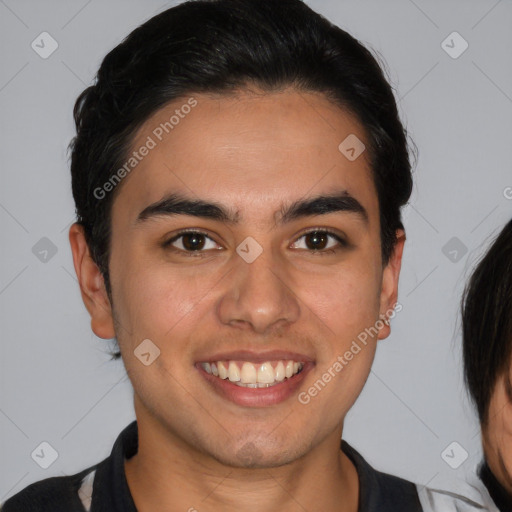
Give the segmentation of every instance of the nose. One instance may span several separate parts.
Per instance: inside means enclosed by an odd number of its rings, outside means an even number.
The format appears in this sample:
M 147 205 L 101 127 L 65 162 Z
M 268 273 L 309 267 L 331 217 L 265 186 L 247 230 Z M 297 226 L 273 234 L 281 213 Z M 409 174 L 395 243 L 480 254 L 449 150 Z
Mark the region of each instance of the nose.
M 248 263 L 241 258 L 235 261 L 235 267 L 230 274 L 225 293 L 220 297 L 217 306 L 217 313 L 222 324 L 244 329 L 250 329 L 259 334 L 264 334 L 274 329 L 282 328 L 297 321 L 300 315 L 300 304 L 298 298 L 290 286 L 290 280 L 284 262 L 272 261 L 271 250 L 262 253 L 255 261 Z

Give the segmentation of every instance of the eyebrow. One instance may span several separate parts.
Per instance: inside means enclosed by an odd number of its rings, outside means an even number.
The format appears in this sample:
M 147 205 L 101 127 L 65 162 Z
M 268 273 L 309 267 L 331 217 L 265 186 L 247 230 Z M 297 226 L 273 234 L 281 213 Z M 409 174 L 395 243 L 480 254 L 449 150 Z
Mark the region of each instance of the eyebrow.
M 191 199 L 179 194 L 175 193 L 169 195 L 145 208 L 139 214 L 136 221 L 137 225 L 154 217 L 184 215 L 218 221 L 228 224 L 237 224 L 240 219 L 239 213 L 229 209 L 218 203 L 195 199 Z M 346 191 L 342 191 L 331 194 L 323 195 L 297 200 L 290 205 L 283 205 L 274 215 L 278 224 L 283 224 L 309 216 L 322 215 L 339 212 L 353 213 L 366 223 L 368 222 L 368 213 L 359 201 Z
M 308 216 L 322 215 L 339 212 L 345 212 L 355 214 L 366 223 L 368 222 L 368 214 L 366 210 L 358 200 L 352 196 L 346 191 L 297 200 L 289 206 L 281 208 L 281 211 L 277 214 L 278 222 L 282 224 Z

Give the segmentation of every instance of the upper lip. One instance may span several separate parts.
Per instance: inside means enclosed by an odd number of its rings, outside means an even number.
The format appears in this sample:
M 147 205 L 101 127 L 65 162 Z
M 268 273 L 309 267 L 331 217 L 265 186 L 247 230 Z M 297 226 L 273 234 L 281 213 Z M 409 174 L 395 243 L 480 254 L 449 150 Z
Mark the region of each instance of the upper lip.
M 219 361 L 236 360 L 258 363 L 262 363 L 273 360 L 292 360 L 298 362 L 314 362 L 313 358 L 303 354 L 291 351 L 276 350 L 264 351 L 237 350 L 235 351 L 230 351 L 220 352 L 210 355 L 200 356 L 197 360 L 197 362 Z

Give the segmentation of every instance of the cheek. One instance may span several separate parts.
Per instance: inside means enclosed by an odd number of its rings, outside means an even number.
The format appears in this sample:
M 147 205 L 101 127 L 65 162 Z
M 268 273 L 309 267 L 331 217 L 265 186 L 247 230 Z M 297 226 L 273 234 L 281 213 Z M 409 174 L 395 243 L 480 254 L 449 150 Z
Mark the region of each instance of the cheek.
M 500 454 L 510 474 L 512 474 L 512 404 L 506 393 L 502 380 L 497 386 L 490 405 L 489 412 L 489 421 L 487 429 L 484 436 L 490 450 L 496 454 Z
M 208 292 L 214 288 L 219 276 L 205 272 L 188 272 L 148 260 L 141 256 L 117 262 L 121 271 L 112 282 L 112 287 L 116 292 L 113 298 L 117 319 L 128 327 L 134 344 L 140 339 L 150 338 L 161 343 L 175 332 L 182 331 L 185 326 L 197 320 L 197 316 L 203 314 L 208 302 Z
M 307 304 L 315 313 L 333 332 L 337 336 L 346 337 L 374 324 L 378 317 L 380 304 L 379 297 L 380 290 L 378 276 L 370 273 L 365 269 L 364 270 L 351 268 L 350 272 L 343 269 L 335 270 L 321 278 L 310 276 L 301 276 L 302 283 L 301 290 Z
M 310 383 L 315 389 L 310 388 L 305 392 L 322 395 L 317 403 L 322 409 L 322 416 L 328 421 L 338 419 L 339 412 L 348 410 L 353 404 L 363 387 L 371 368 L 376 348 L 376 335 L 378 331 L 375 327 L 379 312 L 378 288 L 377 283 L 366 275 L 364 280 L 358 273 L 340 273 L 327 279 L 309 279 L 302 290 L 307 290 L 307 295 L 302 295 L 301 300 L 307 307 L 303 308 L 306 312 L 312 311 L 311 322 L 304 322 L 311 333 L 318 330 L 318 338 L 316 343 L 317 367 L 313 381 Z M 318 379 L 322 382 L 317 386 Z

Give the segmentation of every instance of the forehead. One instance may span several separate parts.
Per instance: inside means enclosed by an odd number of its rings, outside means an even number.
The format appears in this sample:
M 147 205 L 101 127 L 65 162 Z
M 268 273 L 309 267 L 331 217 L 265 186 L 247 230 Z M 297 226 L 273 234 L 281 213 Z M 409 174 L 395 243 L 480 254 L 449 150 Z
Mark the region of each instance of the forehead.
M 275 209 L 276 203 L 333 190 L 345 190 L 365 204 L 370 214 L 377 206 L 377 197 L 368 162 L 367 150 L 354 160 L 347 158 L 343 141 L 350 140 L 350 146 L 361 144 L 354 149 L 360 150 L 366 142 L 365 131 L 355 117 L 329 101 L 323 94 L 288 90 L 272 93 L 242 91 L 227 95 L 192 94 L 174 101 L 158 111 L 143 124 L 134 140 L 131 150 L 138 152 L 136 164 L 121 184 L 114 206 L 114 216 L 117 210 L 132 218 L 146 206 L 175 191 L 194 198 L 225 201 L 242 216 L 251 204 L 260 212 Z

